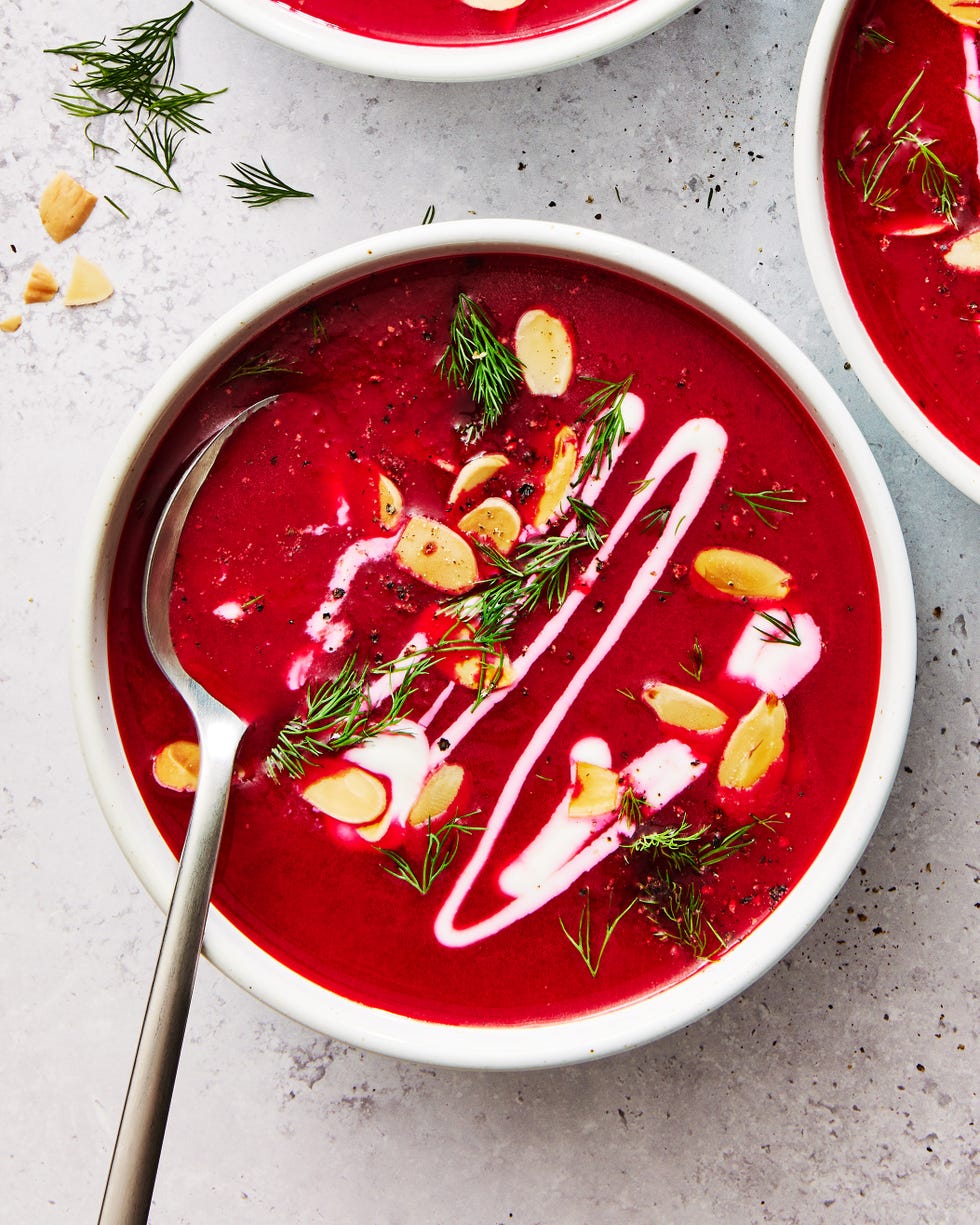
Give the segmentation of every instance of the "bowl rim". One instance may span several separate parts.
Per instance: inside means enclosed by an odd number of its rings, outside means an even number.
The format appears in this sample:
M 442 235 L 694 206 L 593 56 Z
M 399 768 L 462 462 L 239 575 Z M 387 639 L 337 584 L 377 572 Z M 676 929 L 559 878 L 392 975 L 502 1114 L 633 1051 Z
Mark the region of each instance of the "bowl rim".
M 828 907 L 866 847 L 886 802 L 901 759 L 912 706 L 916 652 L 916 623 L 910 572 L 903 538 L 888 490 L 864 438 L 832 388 L 806 356 L 757 309 L 716 280 L 669 255 L 609 234 L 550 222 L 491 219 L 436 223 L 369 238 L 318 257 L 272 281 L 214 322 L 169 367 L 139 405 L 102 474 L 80 544 L 70 634 L 72 694 L 76 724 L 85 762 L 110 829 L 143 885 L 163 910 L 169 904 L 177 863 L 153 823 L 129 773 L 113 717 L 106 662 L 106 616 L 108 585 L 120 530 L 132 493 L 160 438 L 190 394 L 248 338 L 301 303 L 370 272 L 435 256 L 494 252 L 553 255 L 622 273 L 684 301 L 740 339 L 801 400 L 834 452 L 857 501 L 871 549 L 878 585 L 883 640 L 875 714 L 856 783 L 827 841 L 807 871 L 774 912 L 723 957 L 666 990 L 590 1016 L 521 1026 L 466 1026 L 421 1021 L 355 1003 L 306 980 L 257 947 L 212 906 L 205 939 L 204 953 L 224 974 L 280 1012 L 324 1034 L 367 1050 L 432 1065 L 489 1069 L 527 1069 L 581 1062 L 643 1045 L 693 1022 L 747 988 L 791 949 Z
M 842 350 L 877 406 L 903 438 L 932 468 L 973 501 L 980 502 L 980 466 L 939 430 L 913 400 L 883 360 L 853 302 L 834 246 L 826 200 L 823 154 L 826 114 L 832 74 L 845 26 L 857 0 L 825 0 L 816 21 L 804 62 L 797 107 L 794 141 L 794 173 L 797 208 L 805 253 L 820 302 Z
M 468 82 L 502 80 L 563 68 L 608 53 L 649 34 L 694 6 L 698 0 L 630 0 L 621 7 L 556 31 L 513 41 L 489 44 L 426 45 L 398 42 L 355 34 L 273 0 L 203 0 L 208 6 L 242 27 L 288 49 L 333 66 L 369 75 L 425 82 Z

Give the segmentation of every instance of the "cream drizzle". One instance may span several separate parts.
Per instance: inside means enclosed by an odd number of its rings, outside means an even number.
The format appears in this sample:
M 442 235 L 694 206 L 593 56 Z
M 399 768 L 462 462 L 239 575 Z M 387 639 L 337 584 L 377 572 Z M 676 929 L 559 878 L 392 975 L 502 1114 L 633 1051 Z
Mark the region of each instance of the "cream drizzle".
M 532 769 L 592 675 L 658 583 L 675 550 L 702 509 L 720 469 L 728 438 L 723 428 L 712 419 L 698 417 L 680 426 L 654 461 L 620 518 L 612 526 L 606 541 L 586 571 L 586 583 L 574 590 L 527 653 L 514 666 L 519 678 L 561 632 L 614 549 L 669 473 L 687 458 L 693 459 L 692 468 L 656 546 L 642 564 L 628 593 L 605 630 L 525 747 L 501 792 L 476 851 L 462 871 L 435 922 L 435 937 L 447 947 L 462 947 L 496 933 L 559 894 L 619 845 L 618 834 L 605 830 L 550 878 L 547 887 L 531 896 L 518 898 L 491 917 L 465 928 L 456 927 L 456 917 L 508 819 Z M 444 734 L 456 745 L 481 721 L 495 694 L 476 710 L 467 712 Z M 690 749 L 681 746 L 691 762 Z
M 360 540 L 346 548 L 336 563 L 327 588 L 328 594 L 308 620 L 306 630 L 309 637 L 320 643 L 328 641 L 332 644 L 328 649 L 334 649 L 344 641 L 350 632 L 350 626 L 338 617 L 351 584 L 359 571 L 365 564 L 385 558 L 393 551 L 397 538 L 393 536 L 380 536 Z M 339 588 L 345 593 L 337 598 L 332 594 Z M 342 631 L 336 629 L 338 625 L 343 627 Z
M 736 679 L 748 681 L 761 691 L 784 697 L 809 673 L 819 660 L 822 648 L 822 637 L 818 626 L 809 614 L 793 614 L 793 625 L 800 639 L 799 647 L 784 641 L 774 641 L 771 635 L 779 633 L 778 629 L 761 615 L 765 612 L 786 624 L 787 614 L 781 607 L 759 611 L 752 617 L 732 651 L 727 667 L 728 674 Z

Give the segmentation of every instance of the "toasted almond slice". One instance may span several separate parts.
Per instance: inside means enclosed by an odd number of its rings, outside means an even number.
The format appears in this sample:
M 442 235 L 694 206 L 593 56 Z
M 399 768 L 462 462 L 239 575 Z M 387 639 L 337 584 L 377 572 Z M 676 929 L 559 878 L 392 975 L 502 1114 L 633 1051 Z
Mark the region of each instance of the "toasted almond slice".
M 23 296 L 24 303 L 31 304 L 50 301 L 55 295 L 59 288 L 58 282 L 51 271 L 38 261 L 31 269 Z
M 192 792 L 196 791 L 200 768 L 200 747 L 195 741 L 177 740 L 166 745 L 155 755 L 152 765 L 152 772 L 157 783 L 168 790 L 183 792 Z
M 543 527 L 559 507 L 569 490 L 575 471 L 578 455 L 577 439 L 570 426 L 562 426 L 555 435 L 552 464 L 545 478 L 543 491 L 535 514 L 534 523 L 536 527 Z
M 519 7 L 526 1 L 524 0 L 463 0 L 463 2 L 470 7 L 484 11 L 497 12 L 505 11 Z
M 304 789 L 302 795 L 311 805 L 332 818 L 343 823 L 360 825 L 376 821 L 387 807 L 387 791 L 378 777 L 358 767 L 350 765 L 343 767 L 335 773 L 321 778 Z
M 426 781 L 407 818 L 408 825 L 415 827 L 425 825 L 446 813 L 458 794 L 464 778 L 464 771 L 462 766 L 452 763 L 448 763 L 439 767 Z
M 787 712 L 784 703 L 773 694 L 762 695 L 754 707 L 739 721 L 726 746 L 719 765 L 718 778 L 721 787 L 744 790 L 749 789 L 759 782 L 784 751 L 787 725 Z
M 727 722 L 727 715 L 718 707 L 706 699 L 678 686 L 657 682 L 643 691 L 643 699 L 655 712 L 664 723 L 689 731 L 715 731 Z
M 16 332 L 22 326 L 22 315 L 15 314 L 0 320 L 0 331 L 11 333 Z
M 415 516 L 410 518 L 395 547 L 395 559 L 404 568 L 429 585 L 441 591 L 456 594 L 469 590 L 478 580 L 478 569 L 472 548 L 464 538 L 442 523 L 422 516 Z
M 97 303 L 106 299 L 114 292 L 112 284 L 99 266 L 76 254 L 70 281 L 64 297 L 64 305 L 71 307 Z
M 980 228 L 958 238 L 951 243 L 944 256 L 945 262 L 953 268 L 959 271 L 980 272 Z
M 379 522 L 383 528 L 388 529 L 396 525 L 402 516 L 403 508 L 403 499 L 398 487 L 382 472 L 378 480 Z
M 473 656 L 465 655 L 455 663 L 453 671 L 457 683 L 468 689 L 476 690 L 481 689 L 485 690 L 506 689 L 514 683 L 514 675 L 512 663 L 505 651 L 498 654 L 488 654 L 485 659 L 481 653 L 475 652 Z
M 698 553 L 693 562 L 695 571 L 710 585 L 718 591 L 734 598 L 764 598 L 778 600 L 785 598 L 790 588 L 791 576 L 774 563 L 758 555 L 729 548 L 710 548 Z
M 614 812 L 619 805 L 619 778 L 615 771 L 605 767 L 584 762 L 575 762 L 575 786 L 568 810 L 568 816 L 576 818 L 586 818 Z
M 460 519 L 458 526 L 464 533 L 484 540 L 505 556 L 509 554 L 517 540 L 521 530 L 520 516 L 512 504 L 501 498 L 493 497 L 486 499 Z
M 379 819 L 369 823 L 356 826 L 356 833 L 366 841 L 373 844 L 381 841 L 390 828 L 393 820 L 393 813 L 390 809 Z
M 564 394 L 570 383 L 573 367 L 573 350 L 570 336 L 562 321 L 539 308 L 524 312 L 518 321 L 514 337 L 515 354 L 523 366 L 523 377 L 526 385 L 533 394 L 554 397 Z
M 64 171 L 60 171 L 44 190 L 39 203 L 39 213 L 43 226 L 55 242 L 60 243 L 77 232 L 89 217 L 98 199 Z
M 510 462 L 506 455 L 498 453 L 486 453 L 477 456 L 467 462 L 460 470 L 454 482 L 449 497 L 449 505 L 453 506 L 465 492 L 484 483 Z
M 972 28 L 980 28 L 980 7 L 978 7 L 977 0 L 930 0 L 933 5 L 959 23 Z M 465 0 L 468 4 L 472 0 Z

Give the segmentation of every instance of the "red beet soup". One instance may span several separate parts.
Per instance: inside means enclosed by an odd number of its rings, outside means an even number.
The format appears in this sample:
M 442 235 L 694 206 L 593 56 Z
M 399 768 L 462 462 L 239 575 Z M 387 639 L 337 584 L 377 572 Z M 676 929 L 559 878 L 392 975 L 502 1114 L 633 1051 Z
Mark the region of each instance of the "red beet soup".
M 943 434 L 970 459 L 980 463 L 980 176 L 980 6 L 946 0 L 864 0 L 856 4 L 843 36 L 830 88 L 824 153 L 827 202 L 835 247 L 852 300 L 880 355 L 910 397 Z
M 279 396 L 230 435 L 182 534 L 170 608 L 176 648 L 187 669 L 251 724 L 239 755 L 214 901 L 241 931 L 289 967 L 348 998 L 417 1018 L 460 1024 L 512 1024 L 574 1017 L 656 992 L 721 956 L 775 910 L 823 846 L 854 783 L 870 729 L 880 668 L 879 600 L 870 550 L 856 505 L 830 448 L 793 393 L 736 338 L 695 310 L 631 278 L 556 258 L 498 254 L 424 260 L 362 278 L 286 316 L 236 355 L 189 403 L 164 440 L 137 493 L 115 563 L 108 619 L 113 705 L 131 770 L 156 824 L 177 853 L 190 811 L 198 761 L 191 718 L 151 661 L 141 628 L 139 588 L 150 533 L 174 478 L 196 445 L 254 400 Z
M 366 6 L 361 0 L 283 0 L 289 7 L 318 18 L 354 34 L 395 42 L 423 45 L 461 45 L 516 41 L 548 34 L 584 23 L 594 18 L 628 6 L 633 0 L 436 0 L 423 4 L 408 3 L 404 0 L 379 0 Z

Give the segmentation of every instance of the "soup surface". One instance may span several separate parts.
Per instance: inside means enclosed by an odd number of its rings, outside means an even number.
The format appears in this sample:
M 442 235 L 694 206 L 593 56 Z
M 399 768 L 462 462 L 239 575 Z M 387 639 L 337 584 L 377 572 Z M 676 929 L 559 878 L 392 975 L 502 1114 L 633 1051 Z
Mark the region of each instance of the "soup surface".
M 633 0 L 433 0 L 425 4 L 408 3 L 404 0 L 379 0 L 367 6 L 360 0 L 283 0 L 288 6 L 358 35 L 391 41 L 424 45 L 461 45 L 479 43 L 508 42 L 544 35 L 574 26 L 629 5 Z
M 980 6 L 933 0 L 861 0 L 854 8 L 842 42 L 831 85 L 825 144 L 826 191 L 832 230 L 843 274 L 856 307 L 883 360 L 922 412 L 966 455 L 980 463 L 980 70 L 978 66 Z
M 244 933 L 287 965 L 344 996 L 411 1016 L 454 1023 L 517 1023 L 575 1016 L 660 990 L 722 954 L 775 910 L 826 841 L 857 773 L 872 720 L 880 658 L 878 596 L 868 543 L 853 499 L 829 447 L 791 391 L 738 340 L 690 307 L 623 276 L 552 258 L 500 254 L 423 261 L 359 280 L 287 316 L 232 359 L 181 413 L 143 480 L 116 559 L 109 618 L 111 692 L 125 751 L 149 810 L 175 853 L 182 843 L 196 775 L 193 723 L 148 656 L 138 599 L 148 538 L 170 485 L 194 447 L 251 402 L 278 395 L 233 432 L 197 499 L 180 542 L 170 615 L 177 649 L 187 669 L 251 724 L 240 753 L 216 884 L 216 904 Z

